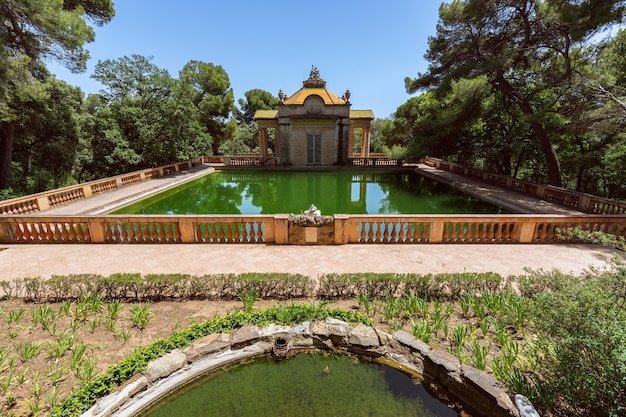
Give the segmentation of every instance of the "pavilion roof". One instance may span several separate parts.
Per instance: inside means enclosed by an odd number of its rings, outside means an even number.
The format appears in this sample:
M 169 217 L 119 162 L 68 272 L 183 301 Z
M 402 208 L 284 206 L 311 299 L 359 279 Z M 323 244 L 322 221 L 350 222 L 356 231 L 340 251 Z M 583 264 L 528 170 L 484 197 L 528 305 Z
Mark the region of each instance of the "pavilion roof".
M 255 120 L 260 119 L 275 119 L 277 115 L 278 111 L 279 110 L 272 109 L 268 109 L 270 110 L 256 110 L 254 117 Z
M 316 95 L 322 98 L 325 105 L 343 105 L 348 104 L 344 100 L 340 98 L 331 91 L 325 88 L 319 88 L 303 87 L 291 96 L 284 101 L 283 105 L 303 105 L 306 98 L 312 95 Z
M 372 110 L 351 110 L 350 113 L 350 119 L 374 119 L 374 114 Z
M 350 119 L 369 119 L 373 120 L 375 118 L 372 110 L 350 110 Z M 271 119 L 275 119 L 277 116 L 278 110 L 273 110 L 257 110 L 254 115 L 255 120 Z

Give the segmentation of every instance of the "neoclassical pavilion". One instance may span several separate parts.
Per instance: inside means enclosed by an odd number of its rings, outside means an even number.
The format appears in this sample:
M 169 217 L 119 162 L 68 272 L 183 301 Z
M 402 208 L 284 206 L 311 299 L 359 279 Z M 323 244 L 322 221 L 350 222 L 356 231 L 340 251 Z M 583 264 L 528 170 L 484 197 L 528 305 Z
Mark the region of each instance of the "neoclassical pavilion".
M 259 147 L 261 156 L 268 156 L 268 129 L 274 129 L 275 137 L 274 153 L 280 164 L 299 166 L 315 165 L 319 166 L 346 165 L 350 157 L 359 156 L 368 157 L 370 150 L 370 123 L 375 118 L 372 110 L 351 110 L 350 91 L 346 91 L 343 96 L 339 97 L 326 88 L 326 82 L 321 78 L 318 69 L 313 66 L 309 79 L 303 81 L 303 87 L 288 98 L 281 89 L 279 93 L 279 110 L 258 110 L 255 114 L 254 118 L 258 124 L 259 134 Z M 361 134 L 361 153 L 357 155 L 353 153 L 355 134 L 359 129 Z

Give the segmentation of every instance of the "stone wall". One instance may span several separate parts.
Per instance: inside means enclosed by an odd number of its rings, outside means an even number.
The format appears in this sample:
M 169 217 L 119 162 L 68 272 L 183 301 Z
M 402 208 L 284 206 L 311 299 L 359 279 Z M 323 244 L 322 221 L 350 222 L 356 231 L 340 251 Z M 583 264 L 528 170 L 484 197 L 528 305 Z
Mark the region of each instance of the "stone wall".
M 345 322 L 329 318 L 324 321 L 302 323 L 292 327 L 273 325 L 263 328 L 247 325 L 228 334 L 211 334 L 192 343 L 185 351 L 175 350 L 149 364 L 146 371 L 132 378 L 115 392 L 102 399 L 82 416 L 87 417 L 129 417 L 134 416 L 177 388 L 211 371 L 232 363 L 264 355 L 271 355 L 280 345 L 280 356 L 291 355 L 316 349 L 360 355 L 411 374 L 425 376 L 431 383 L 444 389 L 453 395 L 460 404 L 486 416 L 505 417 L 520 416 L 520 412 L 500 383 L 488 374 L 477 369 L 460 363 L 455 357 L 444 351 L 431 349 L 425 344 L 406 332 L 398 331 L 392 335 L 362 324 L 353 326 Z M 527 400 L 523 406 L 529 407 Z
M 334 165 L 337 161 L 338 147 L 338 131 L 336 119 L 292 119 L 291 130 L 291 141 L 290 157 L 293 165 L 299 166 L 303 166 L 307 165 L 306 156 L 306 133 L 317 133 L 321 134 L 321 165 L 329 166 Z

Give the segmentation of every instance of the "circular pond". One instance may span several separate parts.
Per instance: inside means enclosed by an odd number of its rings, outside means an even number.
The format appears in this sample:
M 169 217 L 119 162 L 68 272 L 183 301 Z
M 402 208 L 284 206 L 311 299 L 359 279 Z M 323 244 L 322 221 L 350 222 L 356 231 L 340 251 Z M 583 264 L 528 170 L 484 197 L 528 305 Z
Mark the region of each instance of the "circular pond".
M 252 416 L 290 416 L 294 415 L 358 417 L 367 416 L 453 417 L 460 414 L 429 394 L 424 385 L 394 368 L 360 360 L 350 356 L 302 353 L 280 362 L 265 358 L 248 364 L 238 364 L 208 375 L 166 397 L 141 416 L 145 417 Z M 463 416 L 477 416 L 463 411 Z

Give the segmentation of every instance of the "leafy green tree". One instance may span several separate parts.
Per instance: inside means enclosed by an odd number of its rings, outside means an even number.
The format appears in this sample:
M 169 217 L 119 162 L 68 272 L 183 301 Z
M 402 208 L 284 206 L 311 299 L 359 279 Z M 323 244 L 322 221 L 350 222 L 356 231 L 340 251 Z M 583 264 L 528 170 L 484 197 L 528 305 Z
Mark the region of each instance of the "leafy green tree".
M 41 84 L 45 91 L 45 99 L 24 102 L 19 119 L 15 123 L 15 139 L 13 155 L 13 166 L 17 171 L 18 175 L 13 178 L 16 188 L 24 192 L 33 193 L 74 183 L 72 173 L 75 166 L 75 155 L 79 142 L 79 134 L 78 115 L 81 111 L 82 93 L 79 88 L 73 87 L 62 81 L 52 78 L 47 78 L 46 82 Z
M 47 90 L 39 84 L 44 81 L 43 60 L 56 60 L 75 72 L 85 70 L 88 53 L 84 48 L 85 44 L 94 40 L 95 33 L 88 23 L 100 25 L 108 22 L 114 16 L 113 2 L 109 0 L 31 0 L 27 1 L 0 1 L 0 13 L 3 23 L 0 27 L 0 42 L 2 46 L 0 53 L 0 118 L 0 190 L 11 186 L 11 165 L 17 120 L 20 116 L 20 109 L 23 103 L 44 98 Z
M 612 198 L 624 198 L 626 194 L 626 179 L 621 150 L 626 146 L 626 136 L 624 132 L 626 125 L 626 108 L 624 104 L 626 96 L 626 62 L 621 52 L 625 52 L 626 38 L 623 29 L 613 38 L 609 38 L 580 52 L 586 59 L 578 66 L 569 88 L 559 98 L 559 114 L 562 118 L 556 131 L 561 137 L 559 144 L 559 152 L 562 162 L 564 177 L 572 188 Z
M 239 123 L 249 123 L 253 122 L 254 115 L 257 110 L 261 110 L 278 109 L 278 98 L 266 91 L 261 89 L 253 89 L 245 92 L 245 99 L 239 99 L 238 102 L 240 109 L 235 109 L 234 115 Z
M 234 137 L 236 126 L 236 121 L 227 119 L 234 108 L 234 95 L 227 72 L 219 65 L 193 60 L 187 63 L 179 73 L 179 78 L 185 87 L 184 92 L 198 110 L 200 117 L 200 122 L 205 126 L 208 133 L 213 139 L 213 153 L 217 153 L 220 144 Z
M 544 91 L 566 88 L 574 71 L 574 59 L 579 48 L 601 29 L 622 19 L 624 1 L 514 0 L 455 0 L 440 7 L 440 19 L 435 36 L 429 39 L 429 49 L 426 55 L 431 64 L 427 72 L 414 79 L 406 78 L 407 91 L 412 92 L 429 87 L 436 87 L 440 90 L 447 91 L 455 80 L 485 76 L 492 88 L 516 105 L 525 116 L 545 156 L 549 182 L 554 185 L 561 185 L 561 168 L 553 140 L 547 127 L 546 115 L 554 110 L 554 101 L 549 97 L 558 97 L 560 93 L 544 95 Z
M 393 121 L 389 118 L 375 118 L 370 125 L 370 141 L 373 152 L 379 153 L 383 152 L 386 145 L 384 133 L 387 125 Z
M 112 174 L 103 162 L 113 166 L 118 172 L 167 164 L 202 154 L 210 154 L 212 139 L 206 128 L 206 119 L 194 102 L 189 85 L 171 77 L 167 71 L 159 68 L 148 58 L 138 55 L 131 55 L 115 60 L 106 60 L 97 64 L 93 77 L 99 80 L 106 88 L 101 94 L 99 99 L 92 98 L 93 120 L 85 119 L 89 134 L 86 143 L 91 142 L 92 156 L 87 151 L 83 153 L 86 168 L 84 172 L 87 177 L 104 174 Z M 98 155 L 102 150 L 107 152 L 103 155 Z

